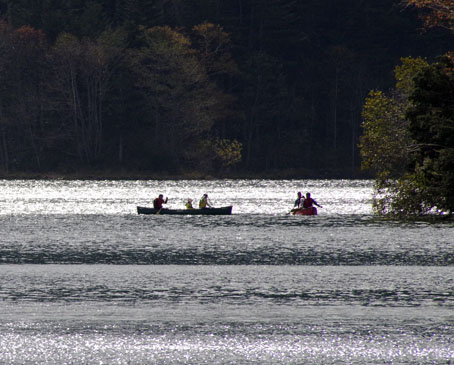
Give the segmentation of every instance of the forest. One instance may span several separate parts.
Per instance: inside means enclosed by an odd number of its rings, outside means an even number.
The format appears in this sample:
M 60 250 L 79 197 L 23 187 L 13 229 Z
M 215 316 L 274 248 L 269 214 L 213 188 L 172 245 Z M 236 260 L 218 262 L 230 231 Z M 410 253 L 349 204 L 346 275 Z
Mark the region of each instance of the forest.
M 0 0 L 0 175 L 45 174 L 109 173 L 113 176 L 143 175 L 156 176 L 264 176 L 294 178 L 326 177 L 346 178 L 363 177 L 359 145 L 364 104 L 371 90 L 389 90 L 395 86 L 394 69 L 403 57 L 419 57 L 430 62 L 453 48 L 453 34 L 444 28 L 424 29 L 416 10 L 395 0 L 235 0 Z

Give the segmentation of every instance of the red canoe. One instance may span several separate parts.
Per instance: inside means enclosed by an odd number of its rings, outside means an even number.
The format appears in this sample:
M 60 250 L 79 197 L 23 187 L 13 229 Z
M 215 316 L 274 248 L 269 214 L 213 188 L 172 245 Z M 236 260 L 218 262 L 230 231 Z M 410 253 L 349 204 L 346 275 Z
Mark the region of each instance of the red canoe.
M 301 208 L 292 210 L 292 214 L 295 215 L 317 215 L 317 210 L 315 207 L 312 207 L 308 208 Z

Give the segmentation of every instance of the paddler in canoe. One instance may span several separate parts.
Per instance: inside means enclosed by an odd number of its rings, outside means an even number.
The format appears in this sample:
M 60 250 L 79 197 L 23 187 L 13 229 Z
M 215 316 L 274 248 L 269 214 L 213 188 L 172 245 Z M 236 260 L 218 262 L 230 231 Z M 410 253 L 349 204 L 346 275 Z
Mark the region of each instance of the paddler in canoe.
M 289 212 L 290 215 L 290 213 L 294 214 L 294 212 L 302 208 L 304 200 L 304 197 L 301 192 L 298 192 L 297 194 L 297 198 L 294 203 L 293 209 Z
M 297 194 L 297 198 L 294 203 L 294 210 L 295 208 L 297 209 L 301 208 L 304 202 L 304 197 L 303 197 L 301 192 L 298 192 Z
M 192 204 L 193 200 L 190 198 L 188 198 L 186 203 L 185 204 L 186 209 L 193 209 L 193 205 Z
M 203 195 L 199 202 L 199 208 L 202 209 L 212 208 L 211 204 L 208 201 L 208 194 L 203 194 Z
M 159 194 L 159 195 L 155 200 L 154 198 L 153 204 L 153 208 L 157 210 L 158 210 L 158 212 L 162 210 L 163 208 L 163 204 L 166 204 L 168 200 L 167 196 L 164 200 L 163 195 L 164 194 Z
M 311 195 L 308 191 L 308 193 L 306 193 L 306 197 L 304 198 L 303 207 L 303 208 L 308 209 L 308 208 L 312 208 L 316 209 L 312 206 L 314 205 L 321 208 L 323 207 L 317 203 L 312 197 L 311 199 Z

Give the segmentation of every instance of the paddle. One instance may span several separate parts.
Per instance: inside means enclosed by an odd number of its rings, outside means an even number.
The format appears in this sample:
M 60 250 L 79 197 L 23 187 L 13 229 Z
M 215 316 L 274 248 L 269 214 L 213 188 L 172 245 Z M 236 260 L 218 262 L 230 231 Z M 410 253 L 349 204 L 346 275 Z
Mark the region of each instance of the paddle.
M 160 214 L 161 209 L 162 211 L 162 206 L 155 214 L 157 215 Z

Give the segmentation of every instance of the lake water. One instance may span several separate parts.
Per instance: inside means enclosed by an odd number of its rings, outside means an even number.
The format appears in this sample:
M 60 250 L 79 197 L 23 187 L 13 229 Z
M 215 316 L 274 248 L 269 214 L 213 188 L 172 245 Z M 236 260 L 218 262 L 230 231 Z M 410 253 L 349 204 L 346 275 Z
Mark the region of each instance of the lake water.
M 371 216 L 372 181 L 321 180 L 115 181 L 72 181 L 2 180 L 0 186 L 0 364 L 168 364 L 387 363 L 454 363 L 454 224 L 384 221 Z M 169 197 L 168 207 L 181 208 L 188 197 L 198 200 L 205 191 L 214 206 L 234 205 L 232 216 L 187 216 L 137 215 L 136 205 L 151 206 L 153 198 L 161 193 Z M 298 191 L 309 191 L 322 207 L 316 217 L 288 215 Z

